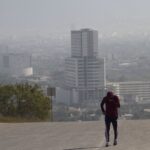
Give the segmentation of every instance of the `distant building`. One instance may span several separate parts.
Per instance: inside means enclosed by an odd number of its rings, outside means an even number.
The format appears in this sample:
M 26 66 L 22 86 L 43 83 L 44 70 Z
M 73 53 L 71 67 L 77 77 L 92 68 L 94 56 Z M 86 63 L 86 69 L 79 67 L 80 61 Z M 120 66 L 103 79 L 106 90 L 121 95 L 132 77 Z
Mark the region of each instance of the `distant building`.
M 60 87 L 56 87 L 56 103 L 62 103 L 68 105 L 70 105 L 71 91 L 68 89 L 67 89 Z
M 20 76 L 29 76 L 33 75 L 32 60 L 32 56 L 30 54 L 18 53 L 8 53 L 6 54 L 2 54 L 0 57 L 0 73 L 3 74 L 8 74 L 8 75 L 17 77 Z
M 67 58 L 65 62 L 65 66 L 66 68 L 65 72 L 66 76 L 66 86 L 70 89 L 72 89 L 72 95 L 71 102 L 74 103 L 84 104 L 89 103 L 98 103 L 99 97 L 104 95 L 103 94 L 105 87 L 105 62 L 103 58 L 98 58 L 98 32 L 94 30 L 88 29 L 83 29 L 75 31 L 71 31 L 71 57 Z
M 124 103 L 131 103 L 135 102 L 140 103 L 150 103 L 150 82 L 144 81 L 130 81 L 126 82 L 119 82 L 111 83 L 107 83 L 107 86 L 108 90 L 113 90 L 117 95 L 121 97 Z
M 83 57 L 87 57 L 96 58 L 98 55 L 98 31 L 93 30 L 89 29 L 83 29 L 79 30 L 71 31 L 71 57 L 76 58 Z

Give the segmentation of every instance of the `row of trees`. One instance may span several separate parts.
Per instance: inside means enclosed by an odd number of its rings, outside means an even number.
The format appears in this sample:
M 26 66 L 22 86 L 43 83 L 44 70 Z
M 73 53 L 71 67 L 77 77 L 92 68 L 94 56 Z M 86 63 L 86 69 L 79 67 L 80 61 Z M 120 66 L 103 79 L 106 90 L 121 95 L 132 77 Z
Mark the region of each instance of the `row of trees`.
M 51 103 L 49 98 L 44 95 L 41 89 L 37 85 L 21 84 L 16 84 L 14 85 L 0 85 L 0 115 L 4 117 L 17 117 L 24 118 L 32 120 L 33 119 L 37 119 L 44 120 L 49 118 L 51 111 L 50 112 L 51 106 L 50 108 Z

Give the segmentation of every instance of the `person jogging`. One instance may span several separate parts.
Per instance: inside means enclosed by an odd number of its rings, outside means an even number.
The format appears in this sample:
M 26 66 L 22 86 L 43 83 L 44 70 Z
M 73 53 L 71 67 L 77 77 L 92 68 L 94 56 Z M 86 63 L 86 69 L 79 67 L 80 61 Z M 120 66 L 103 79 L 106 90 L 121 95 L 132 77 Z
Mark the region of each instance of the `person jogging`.
M 107 91 L 107 94 L 103 99 L 101 103 L 101 109 L 103 113 L 105 116 L 105 125 L 106 129 L 105 131 L 106 143 L 106 147 L 110 146 L 109 145 L 109 140 L 110 140 L 109 138 L 110 126 L 112 122 L 114 133 L 114 141 L 113 145 L 117 145 L 117 141 L 118 133 L 117 129 L 118 127 L 117 121 L 118 117 L 118 109 L 120 106 L 120 101 L 118 97 L 119 96 L 114 95 L 113 92 L 109 91 L 108 93 Z M 105 104 L 105 108 L 104 110 L 104 106 Z

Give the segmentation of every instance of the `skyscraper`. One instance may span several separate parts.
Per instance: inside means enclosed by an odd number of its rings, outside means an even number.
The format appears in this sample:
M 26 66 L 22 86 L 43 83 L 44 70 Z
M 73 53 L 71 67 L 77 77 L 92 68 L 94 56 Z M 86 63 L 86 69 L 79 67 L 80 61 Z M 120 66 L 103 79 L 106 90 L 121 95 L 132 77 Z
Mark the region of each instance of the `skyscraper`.
M 78 103 L 82 104 L 91 103 L 96 103 L 102 94 L 104 90 L 105 86 L 105 65 L 103 57 L 102 59 L 98 58 L 98 32 L 94 30 L 88 29 L 83 29 L 75 31 L 71 31 L 71 57 L 66 59 L 66 86 L 71 89 L 72 93 L 72 97 L 71 99 L 72 103 Z
M 92 57 L 97 57 L 98 53 L 98 32 L 94 30 L 86 29 L 81 29 L 83 30 L 75 31 L 71 31 L 71 53 L 72 51 L 71 56 L 74 57 L 89 57 L 94 58 Z

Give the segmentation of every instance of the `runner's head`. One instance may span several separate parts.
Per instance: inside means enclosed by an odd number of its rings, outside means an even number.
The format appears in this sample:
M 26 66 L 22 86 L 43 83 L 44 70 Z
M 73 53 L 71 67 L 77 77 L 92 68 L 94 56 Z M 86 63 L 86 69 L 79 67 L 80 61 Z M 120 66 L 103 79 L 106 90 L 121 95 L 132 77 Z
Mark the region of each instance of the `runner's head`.
M 112 91 L 108 91 L 107 93 L 107 97 L 113 97 L 113 95 L 114 95 Z

